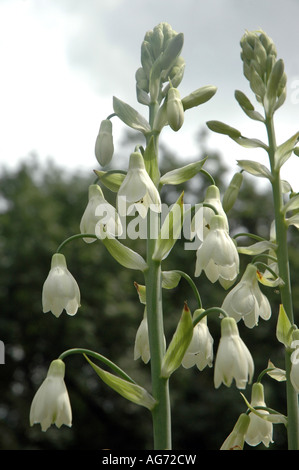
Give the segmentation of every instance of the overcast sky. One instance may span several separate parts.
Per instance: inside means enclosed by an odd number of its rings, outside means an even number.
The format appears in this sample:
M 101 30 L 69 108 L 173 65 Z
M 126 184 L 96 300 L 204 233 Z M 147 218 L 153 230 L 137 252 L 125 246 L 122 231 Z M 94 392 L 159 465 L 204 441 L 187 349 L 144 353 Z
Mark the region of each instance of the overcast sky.
M 279 144 L 299 129 L 299 37 L 298 30 L 299 0 L 62 0 L 0 0 L 0 61 L 1 65 L 0 84 L 0 163 L 14 167 L 30 153 L 34 151 L 42 162 L 51 157 L 66 169 L 91 170 L 98 166 L 94 156 L 94 144 L 100 123 L 112 110 L 112 95 L 116 96 L 146 114 L 147 108 L 137 104 L 135 92 L 135 71 L 140 65 L 140 47 L 145 33 L 162 21 L 168 22 L 178 32 L 183 32 L 185 40 L 182 55 L 186 62 L 184 79 L 180 87 L 182 97 L 200 86 L 211 84 L 218 86 L 218 92 L 210 102 L 186 114 L 184 126 L 179 133 L 166 131 L 164 138 L 179 156 L 189 158 L 198 156 L 194 136 L 208 119 L 218 119 L 238 128 L 245 136 L 264 138 L 264 127 L 246 117 L 233 97 L 235 89 L 241 89 L 253 100 L 247 81 L 243 76 L 239 41 L 246 30 L 263 29 L 275 42 L 279 57 L 283 58 L 288 79 L 288 94 L 286 102 L 275 117 Z M 265 155 L 254 150 L 245 150 L 222 136 L 210 133 L 208 144 L 211 149 L 218 149 L 235 171 L 235 160 L 242 158 L 257 159 L 266 164 Z M 284 170 L 295 190 L 299 192 L 299 159 L 293 157 Z M 115 121 L 115 153 L 122 151 L 119 147 L 124 125 Z

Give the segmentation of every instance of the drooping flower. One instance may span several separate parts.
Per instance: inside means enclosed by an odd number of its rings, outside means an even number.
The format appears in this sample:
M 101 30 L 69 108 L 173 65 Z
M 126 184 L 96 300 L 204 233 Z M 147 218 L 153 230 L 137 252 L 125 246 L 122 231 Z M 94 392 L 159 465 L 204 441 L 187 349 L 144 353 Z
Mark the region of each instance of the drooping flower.
M 53 361 L 50 365 L 47 375 L 45 379 L 37 391 L 33 399 L 30 410 L 30 426 L 40 422 L 41 427 L 44 432 L 54 423 L 59 429 L 63 424 L 72 427 L 72 412 L 68 392 L 64 381 L 65 369 L 65 365 L 63 361 L 59 359 Z
M 290 376 L 291 382 L 296 392 L 299 394 L 299 330 L 297 329 L 293 331 L 292 335 L 292 339 L 291 348 L 294 349 L 291 355 L 291 367 Z
M 78 285 L 72 274 L 68 271 L 65 257 L 60 253 L 55 253 L 52 258 L 50 271 L 44 283 L 42 293 L 42 297 L 43 313 L 50 311 L 58 318 L 62 312 L 64 308 L 69 315 L 75 315 L 80 305 L 80 293 Z
M 95 184 L 89 186 L 88 199 L 89 197 L 88 203 L 80 222 L 80 229 L 81 233 L 91 234 L 95 234 L 98 238 L 102 238 L 107 234 L 114 236 L 120 236 L 123 231 L 122 225 L 119 217 L 114 207 L 107 202 L 99 185 Z M 87 243 L 91 243 L 95 241 L 95 238 L 87 237 L 82 239 Z
M 245 434 L 248 428 L 250 421 L 249 415 L 242 413 L 239 417 L 232 431 L 222 444 L 220 450 L 243 450 L 245 438 Z
M 250 418 L 250 423 L 245 436 L 245 442 L 254 447 L 262 442 L 267 448 L 272 441 L 273 433 L 273 424 L 266 420 L 251 412 L 249 416 Z M 252 387 L 251 404 L 252 407 L 266 407 L 264 396 L 264 386 L 260 383 L 254 383 Z M 259 414 L 268 414 L 268 410 L 258 409 Z
M 247 382 L 251 382 L 254 370 L 254 365 L 252 357 L 247 347 L 239 335 L 237 324 L 234 318 L 228 317 L 224 317 L 221 321 L 221 338 L 219 344 L 214 367 L 214 384 L 216 389 L 223 383 L 228 387 L 230 387 L 234 378 L 238 389 L 243 389 L 246 387 Z
M 236 246 L 226 230 L 226 222 L 225 218 L 219 215 L 214 215 L 210 221 L 210 230 L 203 242 L 197 250 L 197 256 L 195 276 L 199 276 L 203 270 L 210 281 L 214 283 L 218 280 L 222 279 L 225 281 L 233 281 L 237 276 L 239 272 L 239 257 Z
M 213 343 L 214 341 L 210 333 L 209 329 L 207 325 L 207 317 L 205 316 L 197 323 L 193 330 L 193 336 L 190 344 L 185 354 L 181 365 L 185 368 L 190 368 L 196 365 L 199 370 L 203 370 L 207 366 L 212 367 L 213 359 Z M 194 316 L 195 318 L 196 313 L 195 311 Z
M 135 206 L 142 218 L 146 217 L 149 208 L 157 212 L 161 212 L 161 201 L 159 193 L 155 185 L 146 170 L 143 157 L 140 152 L 136 151 L 130 155 L 129 168 L 126 176 L 124 179 L 118 192 L 117 199 L 118 210 L 121 215 L 131 214 Z
M 226 311 L 228 315 L 234 318 L 238 322 L 242 317 L 247 328 L 252 328 L 259 323 L 258 322 L 259 316 L 265 320 L 268 320 L 271 315 L 271 307 L 267 298 L 260 290 L 257 275 L 257 267 L 251 264 L 248 264 L 240 282 L 230 291 L 224 300 L 221 308 Z
M 204 240 L 204 239 L 210 231 L 210 225 L 212 217 L 215 215 L 215 211 L 224 218 L 225 224 L 225 228 L 228 232 L 229 226 L 226 214 L 223 208 L 221 201 L 219 188 L 215 185 L 210 185 L 207 189 L 204 200 L 202 206 L 198 208 L 191 222 L 191 239 L 196 235 L 200 240 Z

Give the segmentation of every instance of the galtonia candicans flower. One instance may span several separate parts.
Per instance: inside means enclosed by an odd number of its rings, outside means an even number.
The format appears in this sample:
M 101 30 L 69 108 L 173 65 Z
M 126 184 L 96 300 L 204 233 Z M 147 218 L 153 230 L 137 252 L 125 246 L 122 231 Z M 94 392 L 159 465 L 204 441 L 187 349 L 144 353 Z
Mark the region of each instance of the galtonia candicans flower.
M 249 415 L 250 419 L 250 423 L 245 436 L 245 440 L 249 445 L 254 446 L 258 445 L 262 442 L 267 448 L 271 442 L 273 442 L 272 438 L 273 432 L 273 424 L 270 422 L 256 415 L 255 413 L 251 412 Z M 251 407 L 266 407 L 264 396 L 264 386 L 260 383 L 254 383 L 252 387 L 251 402 Z M 258 409 L 259 414 L 268 414 L 268 410 Z
M 42 298 L 43 312 L 51 311 L 58 318 L 64 309 L 65 309 L 68 315 L 75 315 L 80 305 L 80 293 L 78 285 L 72 274 L 68 271 L 65 257 L 60 253 L 55 253 L 52 257 L 51 268 L 47 278 L 43 285 Z
M 123 231 L 122 225 L 119 217 L 114 207 L 105 200 L 102 190 L 97 184 L 89 185 L 89 192 L 88 194 L 89 200 L 80 222 L 80 230 L 82 234 L 95 234 L 98 238 L 102 238 L 107 235 L 120 236 Z M 82 239 L 87 243 L 91 243 L 95 241 L 95 238 L 87 237 Z
M 39 422 L 43 431 L 46 431 L 54 423 L 59 429 L 63 424 L 71 427 L 72 423 L 72 412 L 69 398 L 66 386 L 64 381 L 65 369 L 65 365 L 63 361 L 58 359 L 51 362 L 47 375 L 47 376 L 37 391 L 32 402 L 30 412 L 30 424 L 31 426 Z
M 185 368 L 190 368 L 196 365 L 199 370 L 203 370 L 207 366 L 212 367 L 213 359 L 213 339 L 209 331 L 207 324 L 207 317 L 205 316 L 196 324 L 193 330 L 193 336 L 190 344 L 185 354 L 181 365 Z M 196 314 L 195 311 L 194 318 Z
M 197 251 L 197 256 L 195 276 L 199 276 L 203 270 L 210 281 L 214 283 L 218 280 L 222 279 L 226 281 L 233 281 L 237 276 L 239 272 L 239 257 L 236 246 L 228 233 L 226 227 L 226 219 L 220 215 L 216 215 L 211 218 L 210 225 L 210 230 Z
M 127 174 L 122 183 L 119 189 L 117 199 L 118 210 L 121 215 L 126 215 L 131 213 L 135 206 L 142 218 L 146 217 L 149 208 L 157 212 L 161 212 L 161 201 L 159 193 L 157 189 L 146 170 L 144 163 L 144 160 L 140 152 L 136 151 L 130 155 L 129 168 Z
M 235 319 L 228 317 L 224 317 L 221 321 L 221 337 L 216 357 L 214 369 L 214 384 L 216 389 L 223 383 L 228 387 L 230 387 L 234 378 L 238 389 L 243 389 L 246 387 L 247 382 L 251 382 L 254 370 L 254 365 L 252 357 L 247 347 L 240 337 L 237 325 Z
M 253 265 L 249 263 L 240 281 L 228 294 L 224 300 L 222 305 L 222 309 L 225 310 L 228 315 L 234 318 L 238 322 L 242 317 L 247 327 L 251 328 L 258 324 L 259 316 L 265 320 L 268 320 L 271 315 L 271 307 L 267 298 L 260 290 L 257 277 L 257 268 Z
M 227 217 L 222 206 L 219 188 L 215 185 L 210 185 L 207 189 L 203 203 L 203 205 L 196 212 L 192 220 L 191 224 L 191 228 L 192 238 L 196 235 L 200 240 L 204 240 L 204 239 L 210 231 L 210 223 L 212 218 L 215 214 L 215 210 L 217 211 L 217 215 L 221 215 L 225 221 L 225 227 L 228 232 L 229 228 Z

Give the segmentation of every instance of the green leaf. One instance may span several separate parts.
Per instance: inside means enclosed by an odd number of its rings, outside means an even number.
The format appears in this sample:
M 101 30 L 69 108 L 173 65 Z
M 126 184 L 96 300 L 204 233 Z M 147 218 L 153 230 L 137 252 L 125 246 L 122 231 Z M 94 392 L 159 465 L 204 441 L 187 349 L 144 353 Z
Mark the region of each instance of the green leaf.
M 184 219 L 184 214 L 183 193 L 182 193 L 165 218 L 164 222 L 162 226 L 157 240 L 155 249 L 153 255 L 153 260 L 161 261 L 166 258 L 173 247 L 177 240 L 180 236 L 183 223 Z
M 275 367 L 273 363 L 269 360 L 268 363 L 268 368 L 267 375 L 268 375 L 273 379 L 279 382 L 287 381 L 286 380 L 286 371 L 282 369 Z
M 253 138 L 249 138 L 242 136 L 241 136 L 237 138 L 232 138 L 236 143 L 243 147 L 248 148 L 262 148 L 267 151 L 268 149 L 267 145 L 265 143 L 258 139 Z
M 126 173 L 112 170 L 113 171 L 104 171 L 94 170 L 94 172 L 98 177 L 100 182 L 104 184 L 108 189 L 114 192 L 118 191 L 126 175 Z
M 116 261 L 123 266 L 127 268 L 132 269 L 143 271 L 148 267 L 146 262 L 143 257 L 128 247 L 124 245 L 114 238 L 109 236 L 103 237 L 105 238 L 100 238 L 103 243 L 109 252 Z
M 290 346 L 291 340 L 291 338 L 292 326 L 283 306 L 284 305 L 280 305 L 279 313 L 278 318 L 276 330 L 276 336 L 279 342 L 280 342 L 286 346 L 284 347 L 286 347 Z
M 161 372 L 161 376 L 165 378 L 169 378 L 170 376 L 181 364 L 186 351 L 192 339 L 193 333 L 193 325 L 191 313 L 187 305 L 185 304 L 179 323 L 167 350 L 164 356 L 162 363 Z
M 263 116 L 257 111 L 256 111 L 254 107 L 250 101 L 244 93 L 236 89 L 235 93 L 235 97 L 239 104 L 242 109 L 247 116 L 254 120 L 262 122 L 266 122 Z
M 131 106 L 115 97 L 113 97 L 113 105 L 114 111 L 121 120 L 130 127 L 136 130 L 140 131 L 145 134 L 149 133 L 151 130 L 150 126 L 147 120 L 141 115 L 133 108 Z
M 156 400 L 142 387 L 134 383 L 125 380 L 102 369 L 91 361 L 87 356 L 85 356 L 87 360 L 92 367 L 100 378 L 111 388 L 125 398 L 130 401 L 141 406 L 143 406 L 152 411 L 156 404 Z
M 147 172 L 156 186 L 158 186 L 160 178 L 160 173 L 157 158 L 157 153 L 156 151 L 154 137 L 152 136 L 144 152 L 144 157 L 145 167 L 147 171 Z
M 298 195 L 292 197 L 285 205 L 283 209 L 283 211 L 286 215 L 287 212 L 295 210 L 295 211 L 299 209 L 299 194 L 296 194 Z
M 278 147 L 275 153 L 275 168 L 277 169 L 281 168 L 283 164 L 287 161 L 293 152 L 296 144 L 298 143 L 299 137 L 299 132 L 297 132 L 289 139 Z
M 248 160 L 238 160 L 237 162 L 238 164 L 242 169 L 255 176 L 260 177 L 268 178 L 271 182 L 272 181 L 272 177 L 271 173 L 266 166 L 257 162 Z
M 173 185 L 180 184 L 190 179 L 196 175 L 202 168 L 207 158 L 203 159 L 203 160 L 193 163 L 187 165 L 177 169 L 168 172 L 162 176 L 160 180 L 160 184 L 164 185 L 165 184 L 169 184 Z
M 162 287 L 166 289 L 172 289 L 176 287 L 180 281 L 181 277 L 181 276 L 178 272 L 174 271 L 162 271 Z

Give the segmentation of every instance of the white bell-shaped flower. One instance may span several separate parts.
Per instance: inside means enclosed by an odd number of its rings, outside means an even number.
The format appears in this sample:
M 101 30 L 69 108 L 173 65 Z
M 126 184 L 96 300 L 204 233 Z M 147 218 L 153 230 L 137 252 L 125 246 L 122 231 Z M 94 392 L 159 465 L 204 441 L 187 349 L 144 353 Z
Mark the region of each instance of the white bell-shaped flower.
M 80 305 L 80 293 L 78 285 L 72 274 L 68 271 L 65 257 L 60 253 L 55 253 L 52 258 L 50 271 L 44 283 L 42 293 L 42 298 L 43 312 L 51 311 L 58 318 L 64 309 L 65 309 L 68 315 L 75 315 Z
M 46 431 L 54 423 L 59 429 L 63 424 L 71 427 L 72 423 L 72 412 L 68 392 L 64 381 L 65 369 L 65 365 L 63 361 L 58 359 L 51 362 L 47 375 L 47 376 L 37 391 L 33 399 L 30 410 L 30 424 L 31 426 L 39 422 L 43 431 Z
M 291 382 L 298 395 L 299 393 L 299 330 L 297 329 L 293 332 L 292 336 L 293 342 L 292 340 L 291 347 L 293 351 L 291 355 L 291 367 L 290 376 Z
M 123 231 L 121 221 L 114 207 L 105 200 L 103 193 L 99 185 L 95 184 L 89 186 L 88 203 L 80 222 L 80 233 L 95 234 L 98 238 L 102 238 L 108 234 L 115 237 L 121 235 Z M 95 238 L 87 237 L 82 239 L 87 243 L 91 243 L 95 241 Z
M 254 446 L 258 445 L 262 442 L 267 448 L 272 441 L 273 443 L 273 424 L 270 422 L 256 415 L 255 413 L 251 412 L 249 416 L 250 418 L 250 422 L 245 436 L 245 440 L 249 445 Z M 252 387 L 251 402 L 251 407 L 266 407 L 264 396 L 264 386 L 260 383 L 254 383 Z M 258 409 L 259 414 L 267 414 L 270 413 L 266 410 Z
M 254 365 L 252 357 L 247 347 L 240 337 L 237 324 L 234 318 L 226 317 L 221 320 L 221 336 L 216 357 L 214 369 L 214 384 L 216 389 L 223 383 L 228 387 L 230 387 L 234 378 L 238 389 L 243 389 L 246 387 L 247 382 L 251 382 L 254 370 Z
M 258 324 L 259 316 L 265 320 L 268 320 L 271 316 L 271 307 L 267 298 L 260 290 L 257 275 L 257 267 L 249 263 L 240 281 L 228 294 L 224 300 L 222 305 L 222 309 L 225 310 L 228 315 L 234 318 L 238 322 L 242 317 L 247 328 L 252 328 Z
M 226 230 L 226 220 L 223 216 L 215 215 L 211 218 L 210 225 L 210 230 L 203 242 L 197 250 L 197 256 L 195 276 L 199 276 L 203 270 L 210 281 L 214 283 L 219 279 L 222 279 L 226 281 L 233 281 L 237 276 L 239 272 L 239 257 L 236 246 Z
M 207 366 L 212 367 L 213 359 L 213 342 L 214 342 L 207 325 L 207 317 L 205 316 L 196 324 L 193 330 L 193 336 L 188 348 L 185 354 L 181 365 L 185 368 L 190 368 L 196 365 L 199 370 L 203 370 Z
M 217 212 L 217 214 L 222 216 L 225 221 L 225 227 L 228 232 L 229 230 L 229 226 L 227 217 L 222 205 L 221 201 L 219 188 L 215 185 L 210 185 L 207 189 L 203 203 L 212 206 L 212 208 L 204 205 L 198 208 L 191 222 L 191 239 L 196 235 L 200 240 L 204 240 L 210 230 L 210 226 L 211 220 L 215 213 L 214 208 Z
M 117 197 L 117 203 L 118 211 L 121 216 L 129 215 L 136 208 L 142 218 L 146 217 L 149 208 L 156 212 L 161 212 L 161 201 L 159 192 L 146 170 L 144 163 L 144 160 L 140 152 L 136 151 L 130 155 L 129 168 L 127 173 L 119 189 Z

